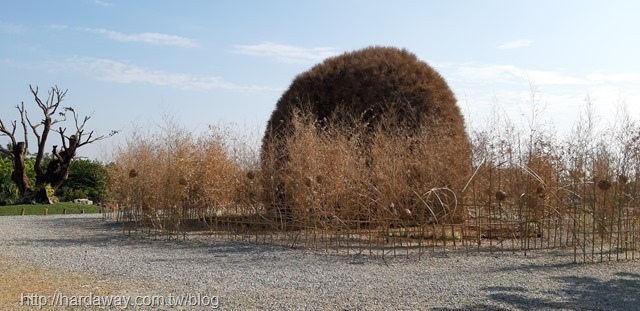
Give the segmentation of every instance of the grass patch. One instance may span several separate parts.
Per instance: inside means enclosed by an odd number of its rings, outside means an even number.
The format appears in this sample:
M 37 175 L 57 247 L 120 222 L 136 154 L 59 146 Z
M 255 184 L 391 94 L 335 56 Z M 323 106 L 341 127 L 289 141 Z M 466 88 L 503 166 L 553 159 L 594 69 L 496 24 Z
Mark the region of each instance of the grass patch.
M 0 216 L 14 216 L 21 215 L 21 211 L 24 207 L 24 215 L 44 215 L 45 209 L 48 209 L 48 215 L 64 214 L 65 210 L 67 214 L 80 214 L 83 209 L 85 213 L 96 213 L 100 212 L 101 207 L 99 206 L 78 204 L 69 202 L 61 202 L 49 205 L 45 204 L 30 204 L 16 205 L 0 206 Z

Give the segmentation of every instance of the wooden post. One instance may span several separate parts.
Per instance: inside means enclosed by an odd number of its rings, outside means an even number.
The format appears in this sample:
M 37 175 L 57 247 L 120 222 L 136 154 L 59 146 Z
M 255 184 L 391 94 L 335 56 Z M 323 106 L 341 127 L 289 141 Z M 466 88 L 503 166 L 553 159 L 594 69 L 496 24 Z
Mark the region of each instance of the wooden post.
M 45 216 L 48 215 L 48 208 L 45 208 L 44 210 L 44 214 Z
M 65 207 L 63 210 L 63 214 L 67 214 L 67 211 Z
M 20 215 L 23 216 L 25 215 L 25 208 L 21 208 Z

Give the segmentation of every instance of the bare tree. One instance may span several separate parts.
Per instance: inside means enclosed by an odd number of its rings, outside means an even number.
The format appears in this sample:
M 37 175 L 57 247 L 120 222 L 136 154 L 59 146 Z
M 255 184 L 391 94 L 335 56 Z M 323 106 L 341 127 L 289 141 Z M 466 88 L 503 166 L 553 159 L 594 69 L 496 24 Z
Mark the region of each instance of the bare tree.
M 6 148 L 0 145 L 0 152 L 13 160 L 14 170 L 12 174 L 12 180 L 16 183 L 21 197 L 19 203 L 35 202 L 42 203 L 52 203 L 53 193 L 67 179 L 69 166 L 76 153 L 77 149 L 85 145 L 113 136 L 118 131 L 112 131 L 107 135 L 94 136 L 94 131 L 85 134 L 85 126 L 91 116 L 80 117 L 72 107 L 59 107 L 68 91 L 63 91 L 54 85 L 49 91 L 46 100 L 42 101 L 38 94 L 38 87 L 34 88 L 28 85 L 37 105 L 41 110 L 43 117 L 41 121 L 34 123 L 28 114 L 23 102 L 16 107 L 20 114 L 20 123 L 14 119 L 8 127 L 0 118 L 0 136 L 7 136 L 10 140 L 10 145 Z M 31 184 L 25 169 L 25 160 L 29 154 L 29 139 L 30 133 L 36 137 L 37 151 L 35 155 L 34 168 L 36 176 L 35 185 Z M 51 132 L 58 133 L 61 141 L 61 148 L 54 144 L 48 164 L 43 168 L 46 144 Z M 66 121 L 69 116 L 73 119 L 74 128 L 73 133 L 67 134 L 67 128 L 60 126 L 55 130 L 54 125 Z M 19 124 L 23 134 L 23 141 L 16 140 L 16 131 Z

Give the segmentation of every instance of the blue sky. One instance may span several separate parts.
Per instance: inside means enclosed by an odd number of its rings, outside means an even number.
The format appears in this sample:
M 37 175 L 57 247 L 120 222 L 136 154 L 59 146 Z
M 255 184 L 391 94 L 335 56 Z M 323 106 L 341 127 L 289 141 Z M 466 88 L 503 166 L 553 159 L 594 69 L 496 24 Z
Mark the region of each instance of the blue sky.
M 99 134 L 106 134 L 112 129 L 123 130 L 117 138 L 80 149 L 79 155 L 94 158 L 126 138 L 134 127 L 154 128 L 166 113 L 187 129 L 201 133 L 210 124 L 235 123 L 237 127 L 260 135 L 278 99 L 297 74 L 307 70 L 327 57 L 373 45 L 385 45 L 406 48 L 438 70 L 445 78 L 456 95 L 470 128 L 483 128 L 496 110 L 516 124 L 524 124 L 530 116 L 532 84 L 545 121 L 553 124 L 560 134 L 568 132 L 578 116 L 585 97 L 589 94 L 604 125 L 612 123 L 619 102 L 626 102 L 632 117 L 640 116 L 640 17 L 640 1 L 454 1 L 380 1 L 376 0 L 308 1 L 153 1 L 83 0 L 37 1 L 23 0 L 4 3 L 0 16 L 0 118 L 6 122 L 20 117 L 14 107 L 22 101 L 37 114 L 27 85 L 38 85 L 43 93 L 54 84 L 69 91 L 64 105 L 73 107 L 81 114 L 94 114 L 88 126 Z M 0 137 L 0 143 L 7 143 L 6 137 Z

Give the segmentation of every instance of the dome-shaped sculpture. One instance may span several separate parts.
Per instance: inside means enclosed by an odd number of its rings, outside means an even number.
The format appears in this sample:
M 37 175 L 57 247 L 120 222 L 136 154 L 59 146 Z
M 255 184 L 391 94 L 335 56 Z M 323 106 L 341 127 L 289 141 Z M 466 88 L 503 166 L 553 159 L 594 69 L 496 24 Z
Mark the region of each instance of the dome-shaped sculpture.
M 471 161 L 471 149 L 469 139 L 465 130 L 464 119 L 456 102 L 455 96 L 439 73 L 408 51 L 391 47 L 370 47 L 330 58 L 297 76 L 279 100 L 268 122 L 262 145 L 263 176 L 271 179 L 265 185 L 265 191 L 272 201 L 285 206 L 282 183 L 278 182 L 287 159 L 286 139 L 293 131 L 292 119 L 295 111 L 309 112 L 320 124 L 363 122 L 373 130 L 378 124 L 385 123 L 385 130 L 394 131 L 393 124 L 418 131 L 427 128 L 434 134 L 446 138 L 437 148 L 445 148 L 446 167 L 442 168 L 442 183 L 458 192 L 470 175 Z M 270 159 L 277 158 L 276 164 L 264 165 L 268 152 Z

